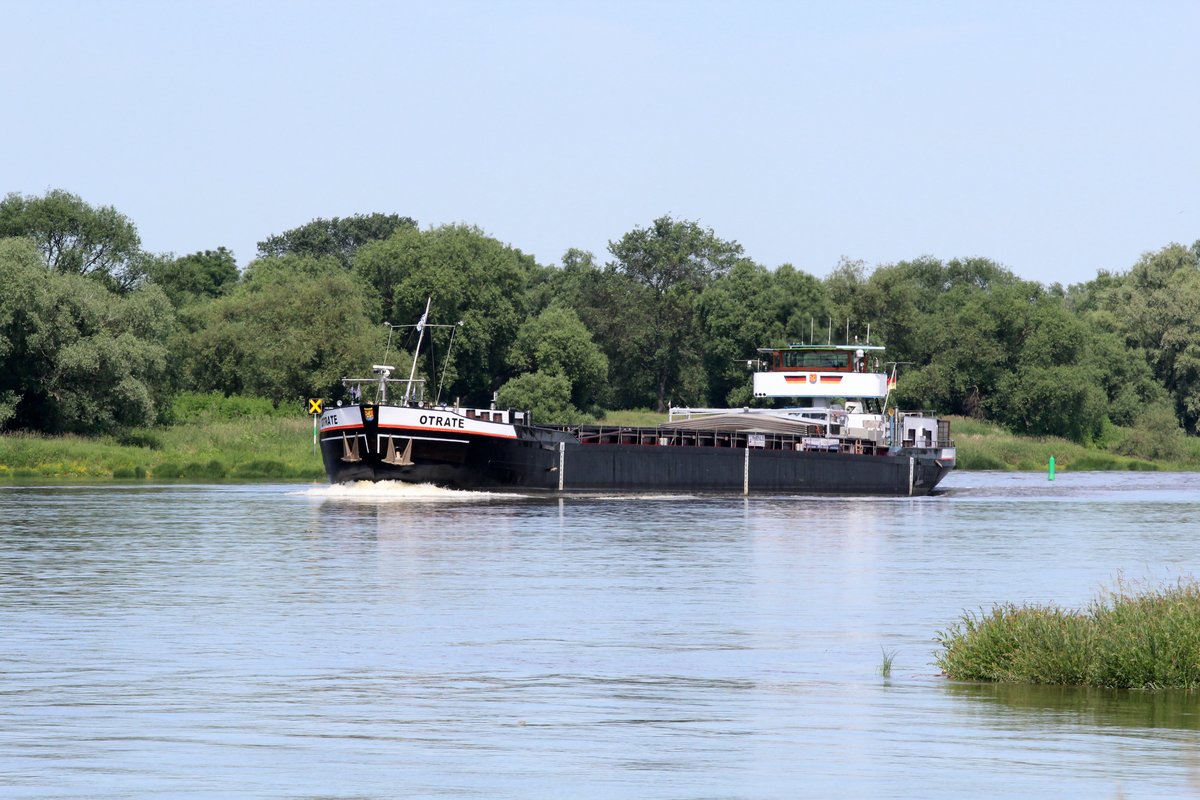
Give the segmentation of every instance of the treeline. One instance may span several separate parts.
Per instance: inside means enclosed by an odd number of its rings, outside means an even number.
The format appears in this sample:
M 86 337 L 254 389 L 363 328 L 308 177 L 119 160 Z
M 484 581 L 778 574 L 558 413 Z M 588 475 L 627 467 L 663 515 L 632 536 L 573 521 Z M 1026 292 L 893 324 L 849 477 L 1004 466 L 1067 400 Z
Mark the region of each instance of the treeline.
M 421 229 L 412 218 L 386 213 L 317 220 L 262 240 L 255 260 L 242 272 L 226 248 L 179 256 L 143 252 L 135 224 L 112 207 L 94 207 L 67 191 L 52 191 L 43 196 L 8 195 L 0 204 L 0 423 L 4 430 L 93 433 L 170 422 L 171 398 L 180 391 L 258 396 L 286 405 L 308 396 L 342 397 L 341 376 L 360 375 L 390 347 L 389 359 L 403 363 L 414 339 L 381 323 L 414 323 L 432 295 L 431 322 L 455 326 L 436 329 L 421 369 L 445 401 L 486 403 L 499 391 L 501 404 L 534 408 L 542 420 L 569 421 L 602 415 L 606 409 L 753 404 L 748 362 L 759 347 L 845 337 L 888 346 L 886 359 L 901 363 L 896 397 L 901 405 L 996 420 L 1018 433 L 1060 435 L 1082 443 L 1103 442 L 1119 427 L 1126 447 L 1145 457 L 1170 457 L 1185 431 L 1195 433 L 1200 416 L 1200 248 L 1172 244 L 1144 256 L 1124 274 L 1100 272 L 1094 280 L 1067 288 L 1027 281 L 986 258 L 912 260 L 875 267 L 845 260 L 823 280 L 786 264 L 770 270 L 696 222 L 661 217 L 610 242 L 602 264 L 593 253 L 572 249 L 550 267 L 466 224 Z

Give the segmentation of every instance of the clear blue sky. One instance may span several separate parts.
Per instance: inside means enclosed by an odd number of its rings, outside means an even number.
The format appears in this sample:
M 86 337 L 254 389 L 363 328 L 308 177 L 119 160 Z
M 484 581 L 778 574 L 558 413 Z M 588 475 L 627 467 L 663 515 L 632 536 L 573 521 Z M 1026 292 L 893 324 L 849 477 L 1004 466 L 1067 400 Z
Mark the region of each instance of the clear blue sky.
M 317 218 L 386 211 L 412 216 L 423 226 L 465 221 L 551 265 L 571 246 L 591 250 L 604 262 L 609 241 L 664 214 L 700 222 L 770 268 L 785 262 L 822 277 L 844 256 L 874 265 L 920 256 L 987 256 L 1032 280 L 1073 283 L 1093 278 L 1099 269 L 1126 271 L 1145 251 L 1200 238 L 1200 2 L 427 2 L 73 2 L 0 0 L 4 122 L 0 151 L 0 192 L 35 194 L 62 187 L 97 205 L 112 205 L 136 222 L 146 248 L 180 254 L 226 245 L 246 265 L 260 239 Z

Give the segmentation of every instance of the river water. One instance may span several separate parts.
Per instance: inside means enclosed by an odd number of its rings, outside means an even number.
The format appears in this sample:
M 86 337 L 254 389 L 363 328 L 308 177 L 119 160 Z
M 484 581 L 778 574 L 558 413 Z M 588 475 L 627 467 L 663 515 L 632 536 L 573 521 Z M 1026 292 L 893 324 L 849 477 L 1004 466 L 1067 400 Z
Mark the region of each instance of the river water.
M 1035 474 L 957 473 L 938 497 L 910 499 L 670 497 L 537 499 L 379 486 L 238 485 L 0 487 L 0 796 L 7 798 L 716 798 L 1007 797 L 1168 798 L 1200 796 L 1200 702 L 1195 695 L 961 684 L 938 675 L 936 636 L 964 613 L 1000 602 L 1051 602 L 1078 608 L 1119 581 L 1156 586 L 1188 576 L 1200 561 L 1200 474 Z M 885 653 L 894 656 L 889 677 L 880 673 Z

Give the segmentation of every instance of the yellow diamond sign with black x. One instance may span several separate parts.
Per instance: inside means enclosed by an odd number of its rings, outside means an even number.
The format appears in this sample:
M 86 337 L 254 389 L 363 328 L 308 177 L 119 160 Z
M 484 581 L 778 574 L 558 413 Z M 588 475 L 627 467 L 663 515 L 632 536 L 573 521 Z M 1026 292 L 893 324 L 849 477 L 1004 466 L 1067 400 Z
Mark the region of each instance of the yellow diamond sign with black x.
M 318 398 L 312 398 L 308 400 L 309 410 L 308 414 L 319 415 L 323 412 L 323 400 Z

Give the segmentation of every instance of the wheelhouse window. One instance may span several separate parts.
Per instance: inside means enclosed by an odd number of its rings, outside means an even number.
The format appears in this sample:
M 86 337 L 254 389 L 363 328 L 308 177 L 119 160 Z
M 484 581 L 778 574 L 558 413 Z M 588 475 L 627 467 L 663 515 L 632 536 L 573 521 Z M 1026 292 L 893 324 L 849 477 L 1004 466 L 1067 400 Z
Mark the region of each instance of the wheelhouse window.
M 776 369 L 786 370 L 851 371 L 851 352 L 843 351 L 782 350 L 777 352 L 774 361 Z

